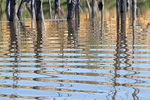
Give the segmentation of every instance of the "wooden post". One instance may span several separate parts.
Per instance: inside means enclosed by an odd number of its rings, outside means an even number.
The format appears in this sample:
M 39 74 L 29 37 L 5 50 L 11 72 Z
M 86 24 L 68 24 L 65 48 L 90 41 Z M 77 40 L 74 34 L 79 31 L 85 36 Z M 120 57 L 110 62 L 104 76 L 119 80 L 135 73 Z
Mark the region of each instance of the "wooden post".
M 17 19 L 17 14 L 18 4 L 18 0 L 10 0 L 10 16 L 9 20 L 12 21 Z
M 35 1 L 36 5 L 36 20 L 43 20 L 44 18 L 43 13 L 42 4 L 43 0 L 35 0 L 36 2 Z
M 75 8 L 76 4 L 76 0 L 67 0 L 68 13 L 67 19 L 73 19 L 74 15 Z

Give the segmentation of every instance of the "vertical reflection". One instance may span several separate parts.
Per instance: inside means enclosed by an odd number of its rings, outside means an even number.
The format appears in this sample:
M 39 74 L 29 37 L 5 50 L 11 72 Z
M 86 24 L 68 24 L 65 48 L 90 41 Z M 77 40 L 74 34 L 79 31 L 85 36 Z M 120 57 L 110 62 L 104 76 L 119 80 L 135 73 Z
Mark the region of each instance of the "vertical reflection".
M 134 50 L 135 38 L 135 32 L 136 20 L 136 0 L 132 0 L 132 20 L 133 32 L 133 52 L 134 54 Z
M 121 12 L 121 31 L 119 34 L 119 11 L 117 8 L 117 39 L 116 43 L 117 41 L 116 48 L 116 55 L 115 53 L 116 58 L 114 59 L 115 61 L 114 65 L 115 69 L 114 83 L 114 87 L 115 91 L 114 92 L 113 100 L 115 100 L 115 97 L 117 93 L 116 86 L 117 86 L 121 83 L 117 83 L 117 78 L 121 77 L 120 76 L 119 74 L 118 76 L 118 70 L 120 70 L 122 66 L 126 71 L 126 67 L 127 68 L 131 66 L 131 64 L 129 64 L 129 54 L 127 54 L 128 51 L 127 46 L 128 48 L 126 37 L 126 13 L 125 11 Z M 122 9 L 124 9 L 123 7 Z
M 36 67 L 40 67 L 40 63 L 42 63 L 42 57 L 41 52 L 42 54 L 42 49 L 43 39 L 42 41 L 43 33 L 43 25 L 42 20 L 37 20 L 36 24 L 37 30 L 37 38 L 35 48 L 35 58 L 37 59 L 36 62 Z
M 71 47 L 71 49 L 73 44 L 73 48 L 77 48 L 78 44 L 78 30 L 77 32 L 78 28 L 78 26 L 76 23 L 76 27 L 74 21 L 75 20 L 67 20 L 68 24 L 68 42 Z M 76 20 L 76 22 L 77 22 L 77 21 Z M 76 31 L 76 29 L 77 29 L 77 30 Z
M 103 34 L 104 26 L 104 0 L 101 0 L 103 7 L 102 5 L 101 12 L 101 34 Z
M 13 74 L 13 86 L 12 84 L 13 88 L 17 88 L 17 85 L 19 77 L 19 71 L 18 67 L 19 69 L 19 64 L 21 59 L 20 54 L 20 39 L 19 41 L 20 35 L 18 34 L 17 27 L 17 22 L 11 21 L 13 22 L 9 22 L 10 32 L 10 50 L 9 48 L 10 54 L 10 58 L 15 59 L 10 61 L 12 64 L 9 66 L 12 68 Z

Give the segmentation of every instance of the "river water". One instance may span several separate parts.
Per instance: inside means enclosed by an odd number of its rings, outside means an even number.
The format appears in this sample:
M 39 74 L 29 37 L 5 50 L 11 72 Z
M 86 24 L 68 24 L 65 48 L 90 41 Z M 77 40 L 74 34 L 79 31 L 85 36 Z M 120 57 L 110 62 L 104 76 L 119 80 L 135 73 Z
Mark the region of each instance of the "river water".
M 0 100 L 149 100 L 150 84 L 150 25 L 149 10 L 142 11 L 138 11 L 135 19 L 129 11 L 125 17 L 119 19 L 119 24 L 117 25 L 116 11 L 112 11 L 104 14 L 104 22 L 102 24 L 100 15 L 96 20 L 92 20 L 85 16 L 81 16 L 80 20 L 74 20 L 68 21 L 64 19 L 56 20 L 46 20 L 35 22 L 29 20 L 25 21 L 17 21 L 13 22 L 5 21 L 0 21 Z

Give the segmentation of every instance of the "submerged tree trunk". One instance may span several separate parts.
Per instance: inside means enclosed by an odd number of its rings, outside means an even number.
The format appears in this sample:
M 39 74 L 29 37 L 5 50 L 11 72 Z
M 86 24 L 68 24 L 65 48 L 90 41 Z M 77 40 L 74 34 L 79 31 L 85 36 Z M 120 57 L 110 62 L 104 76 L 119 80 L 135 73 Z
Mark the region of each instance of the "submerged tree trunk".
M 75 8 L 76 4 L 76 0 L 67 0 L 68 13 L 67 19 L 73 19 L 74 15 Z

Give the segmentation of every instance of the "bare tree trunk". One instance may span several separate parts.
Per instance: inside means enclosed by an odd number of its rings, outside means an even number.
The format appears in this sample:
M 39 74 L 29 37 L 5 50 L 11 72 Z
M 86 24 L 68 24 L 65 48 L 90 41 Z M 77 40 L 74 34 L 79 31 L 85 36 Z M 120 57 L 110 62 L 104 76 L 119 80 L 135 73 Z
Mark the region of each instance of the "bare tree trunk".
M 96 0 L 92 0 L 92 18 L 95 18 L 96 16 L 96 6 L 97 8 L 96 4 Z
M 121 13 L 126 12 L 126 4 L 125 0 L 120 0 L 120 11 Z
M 10 0 L 6 0 L 6 12 L 9 8 Z
M 89 18 L 91 15 L 92 11 L 88 0 L 86 0 L 86 3 L 88 8 L 89 14 Z
M 132 0 L 132 19 L 133 31 L 133 47 L 135 43 L 135 33 L 136 21 L 136 6 L 137 8 L 136 2 L 137 4 L 136 0 Z
M 131 10 L 130 9 L 130 4 L 129 0 L 126 0 L 127 11 Z
M 10 0 L 10 16 L 9 20 L 12 21 L 17 19 L 17 14 L 18 4 L 18 0 Z
M 50 18 L 52 18 L 52 13 L 51 4 L 51 0 L 47 0 L 49 1 L 49 6 L 50 14 Z
M 59 19 L 60 15 L 59 17 L 60 7 L 60 0 L 55 0 L 55 19 L 59 18 L 57 19 Z
M 43 20 L 44 18 L 43 13 L 42 4 L 43 0 L 35 0 L 36 2 L 36 20 Z
M 36 19 L 35 18 L 35 7 L 34 9 L 35 5 L 34 7 L 35 1 L 36 0 L 31 0 L 31 6 L 32 14 L 31 12 L 32 16 L 32 20 Z
M 67 19 L 73 19 L 74 15 L 75 8 L 76 4 L 76 0 L 67 0 L 68 13 Z
M 25 2 L 25 0 L 22 0 L 19 7 L 17 14 L 19 19 L 23 18 L 22 17 L 22 12 Z
M 116 6 L 117 18 L 117 34 L 119 34 L 119 0 L 116 0 Z

